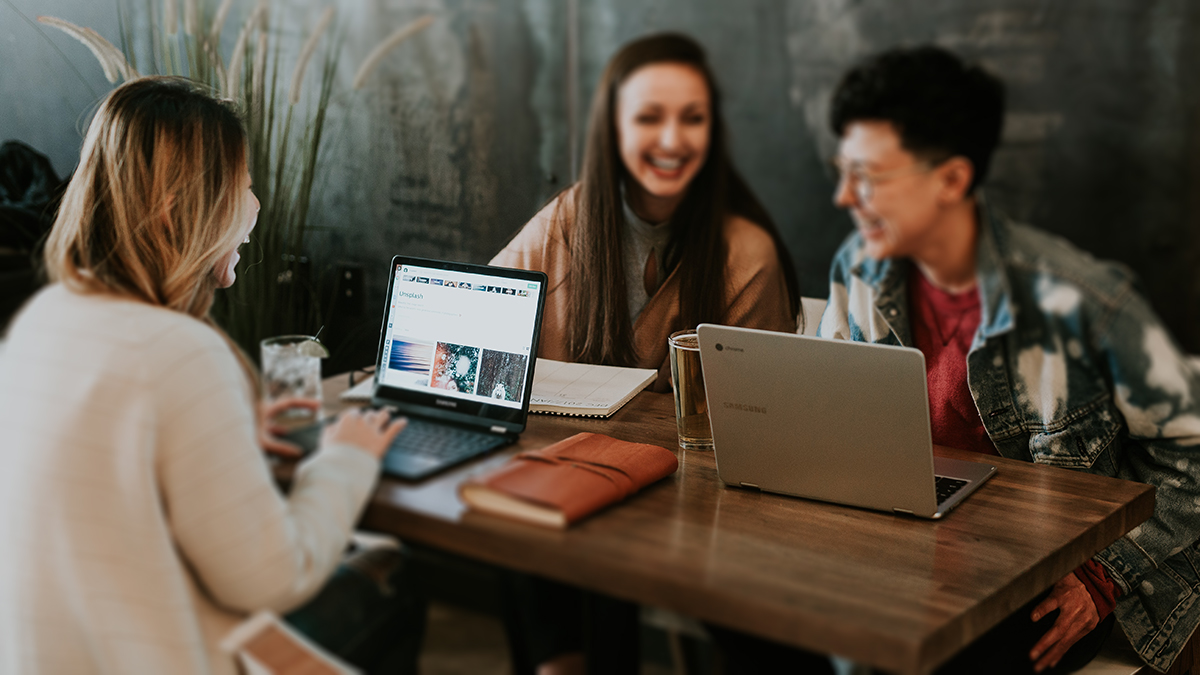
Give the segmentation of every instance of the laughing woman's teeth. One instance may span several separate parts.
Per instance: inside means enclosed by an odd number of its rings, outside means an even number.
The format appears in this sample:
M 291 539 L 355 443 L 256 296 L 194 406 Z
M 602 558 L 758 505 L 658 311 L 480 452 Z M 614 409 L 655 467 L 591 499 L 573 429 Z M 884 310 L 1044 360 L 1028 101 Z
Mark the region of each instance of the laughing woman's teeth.
M 679 168 L 683 162 L 681 159 L 672 159 L 650 158 L 650 162 L 657 168 L 664 170 L 671 171 Z

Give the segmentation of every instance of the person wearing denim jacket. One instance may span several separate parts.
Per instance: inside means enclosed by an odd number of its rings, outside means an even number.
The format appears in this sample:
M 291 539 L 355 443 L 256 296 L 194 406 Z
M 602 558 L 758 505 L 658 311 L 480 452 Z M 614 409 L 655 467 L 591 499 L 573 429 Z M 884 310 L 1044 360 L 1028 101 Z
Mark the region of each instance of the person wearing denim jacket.
M 1007 220 L 987 206 L 978 190 L 1003 126 L 1004 86 L 991 75 L 936 47 L 890 50 L 863 63 L 845 76 L 834 95 L 829 121 L 839 139 L 837 204 L 850 212 L 857 228 L 832 261 L 829 301 L 817 332 L 822 337 L 914 347 L 914 325 L 926 326 L 926 315 L 909 306 L 928 286 L 950 297 L 977 299 L 978 328 L 959 338 L 966 367 L 959 365 L 960 407 L 987 447 L 1005 457 L 1146 483 L 1157 488 L 1154 515 L 1093 558 L 1113 614 L 1141 657 L 1156 669 L 1167 670 L 1200 622 L 1200 379 L 1122 265 L 1100 262 L 1057 237 Z M 1112 627 L 1094 589 L 1070 575 L 1010 619 L 1041 625 L 1034 636 L 1004 642 L 994 653 L 1008 654 L 1022 671 L 1070 672 L 1091 659 Z M 942 672 L 973 672 L 983 659 L 956 657 Z M 1056 517 L 1031 505 L 1026 518 Z
M 981 204 L 976 273 L 983 314 L 968 360 L 969 385 L 988 434 L 1001 456 L 1151 484 L 1156 487 L 1155 515 L 1095 556 L 1123 591 L 1114 612 L 1136 651 L 1153 667 L 1166 671 L 1200 621 L 1200 447 L 1200 383 L 1150 306 L 1136 290 L 1134 277 L 1120 265 L 1098 261 L 1058 238 L 1029 227 L 1011 223 Z M 832 264 L 830 299 L 817 332 L 822 337 L 911 346 L 906 289 L 909 260 L 876 261 L 866 256 L 861 235 L 855 232 L 842 246 Z

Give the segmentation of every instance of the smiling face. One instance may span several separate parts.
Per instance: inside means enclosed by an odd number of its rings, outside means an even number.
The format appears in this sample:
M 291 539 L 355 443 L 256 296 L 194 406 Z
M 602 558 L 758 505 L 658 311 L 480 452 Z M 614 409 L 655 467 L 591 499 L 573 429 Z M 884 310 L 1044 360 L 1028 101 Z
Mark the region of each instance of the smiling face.
M 857 121 L 847 126 L 838 146 L 838 162 L 847 170 L 838 184 L 834 200 L 837 205 L 848 210 L 866 245 L 866 253 L 876 260 L 899 257 L 911 257 L 932 243 L 929 238 L 936 236 L 944 185 L 939 178 L 937 168 L 921 170 L 922 161 L 902 147 L 901 140 L 890 121 Z M 888 177 L 872 182 L 869 199 L 864 200 L 848 174 L 859 169 L 868 176 L 877 175 Z
M 616 124 L 621 159 L 632 180 L 626 189 L 633 191 L 631 206 L 636 201 L 656 202 L 660 208 L 665 204 L 673 211 L 707 158 L 712 128 L 711 95 L 704 76 L 696 68 L 680 63 L 654 63 L 637 69 L 622 82 L 617 91 Z
M 218 261 L 214 269 L 214 274 L 219 288 L 228 288 L 233 284 L 236 278 L 235 268 L 240 259 L 240 255 L 237 249 L 241 243 L 248 243 L 250 233 L 255 226 L 260 205 L 258 200 L 251 189 L 251 179 L 248 169 L 242 181 L 245 197 L 241 214 L 240 233 L 239 244 L 230 251 Z

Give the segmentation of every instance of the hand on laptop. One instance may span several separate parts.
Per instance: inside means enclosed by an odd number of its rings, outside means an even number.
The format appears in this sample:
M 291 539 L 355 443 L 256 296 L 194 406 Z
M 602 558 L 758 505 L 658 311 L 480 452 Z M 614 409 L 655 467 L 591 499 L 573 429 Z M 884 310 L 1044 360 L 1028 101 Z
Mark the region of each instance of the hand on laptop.
M 327 426 L 322 434 L 321 444 L 338 443 L 352 444 L 363 449 L 376 458 L 382 458 L 396 436 L 407 424 L 407 419 L 402 417 L 391 419 L 391 413 L 388 409 L 372 410 L 351 409 L 342 413 L 335 422 Z
M 319 412 L 322 403 L 315 399 L 289 397 L 259 405 L 259 444 L 267 453 L 290 459 L 298 459 L 303 453 L 299 447 L 292 443 L 283 440 L 279 437 L 290 429 L 275 422 L 276 418 L 282 413 L 289 410 L 302 409 L 311 414 L 311 418 L 315 419 Z

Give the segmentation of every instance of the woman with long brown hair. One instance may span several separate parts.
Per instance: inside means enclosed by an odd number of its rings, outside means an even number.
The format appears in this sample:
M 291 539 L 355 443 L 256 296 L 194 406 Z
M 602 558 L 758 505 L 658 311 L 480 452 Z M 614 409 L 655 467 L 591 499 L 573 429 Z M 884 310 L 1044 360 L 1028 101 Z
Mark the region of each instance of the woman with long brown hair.
M 346 414 L 326 430 L 319 451 L 299 467 L 289 497 L 278 493 L 261 451 L 254 368 L 207 315 L 217 289 L 234 283 L 239 244 L 249 239 L 259 205 L 250 188 L 245 133 L 235 109 L 183 79 L 145 78 L 124 84 L 105 97 L 94 118 L 47 244 L 45 259 L 51 282 L 26 305 L 12 324 L 0 368 L 0 551 L 0 673 L 235 673 L 234 657 L 219 649 L 219 641 L 249 613 L 263 609 L 286 613 L 319 592 L 333 573 L 378 474 L 379 458 L 403 425 L 383 412 Z
M 539 355 L 550 359 L 658 369 L 655 390 L 669 391 L 668 335 L 707 322 L 792 332 L 796 329 L 799 294 L 794 266 L 771 219 L 730 161 L 718 90 L 703 49 L 692 39 L 679 34 L 658 34 L 627 43 L 608 63 L 593 99 L 580 180 L 553 198 L 493 260 L 491 264 L 544 271 L 549 278 Z M 578 590 L 532 576 L 503 573 L 507 625 L 517 667 L 547 675 L 585 671 L 580 617 L 585 605 L 604 606 L 612 619 L 602 630 L 636 642 L 636 607 L 596 596 L 586 603 Z M 634 670 L 637 666 L 594 653 L 589 655 L 594 670 Z
M 539 355 L 553 359 L 658 369 L 657 391 L 669 389 L 667 338 L 672 332 L 708 322 L 794 332 L 800 299 L 794 267 L 774 223 L 730 161 L 718 89 L 702 48 L 687 36 L 662 33 L 637 40 L 623 47 L 607 65 L 593 99 L 580 180 L 562 192 L 535 216 L 493 260 L 491 264 L 544 271 L 550 277 Z

